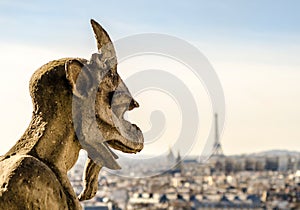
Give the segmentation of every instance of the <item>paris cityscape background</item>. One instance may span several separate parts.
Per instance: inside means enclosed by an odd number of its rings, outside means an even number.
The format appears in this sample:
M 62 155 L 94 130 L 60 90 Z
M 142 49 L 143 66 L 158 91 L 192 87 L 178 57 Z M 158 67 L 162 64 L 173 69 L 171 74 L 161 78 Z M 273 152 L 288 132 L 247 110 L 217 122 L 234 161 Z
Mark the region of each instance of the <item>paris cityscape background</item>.
M 190 153 L 181 154 L 179 148 L 171 149 L 178 133 L 178 122 L 180 114 L 172 100 L 160 94 L 152 93 L 136 96 L 141 107 L 127 117 L 139 125 L 145 133 L 151 129 L 150 117 L 153 107 L 163 110 L 166 115 L 167 123 L 165 134 L 151 145 L 147 143 L 145 151 L 134 158 L 137 164 L 133 169 L 119 160 L 123 168 L 123 176 L 104 170 L 99 174 L 99 191 L 95 199 L 84 204 L 85 209 L 219 209 L 227 208 L 246 209 L 299 209 L 300 158 L 300 110 L 300 82 L 299 61 L 300 47 L 299 2 L 294 0 L 284 1 L 233 1 L 160 1 L 97 1 L 62 1 L 41 2 L 33 1 L 13 1 L 1 0 L 0 5 L 0 22 L 2 26 L 0 36 L 1 79 L 0 92 L 2 98 L 0 104 L 1 126 L 0 155 L 8 151 L 24 132 L 31 118 L 32 107 L 28 89 L 29 80 L 34 71 L 48 61 L 64 57 L 78 57 L 89 58 L 96 49 L 89 21 L 91 17 L 100 22 L 108 32 L 113 40 L 135 34 L 146 33 L 155 33 L 166 34 L 178 37 L 197 47 L 211 63 L 223 87 L 226 106 L 226 115 L 224 128 L 218 130 L 218 138 L 209 139 L 210 141 L 220 143 L 222 153 L 215 153 L 205 164 L 199 160 L 210 130 L 215 131 L 215 121 L 209 98 L 203 86 L 199 87 L 190 82 L 192 90 L 201 90 L 197 95 L 201 131 Z M 77 194 L 82 190 L 82 172 L 86 155 L 82 153 L 78 162 L 69 175 Z M 154 156 L 158 154 L 166 154 L 164 159 L 154 165 L 144 165 L 136 160 L 141 157 Z M 123 78 L 128 78 L 132 72 L 128 68 L 134 65 L 134 59 L 131 64 L 121 63 L 118 71 Z M 155 167 L 157 175 L 146 177 Z M 157 101 L 163 103 L 160 108 Z

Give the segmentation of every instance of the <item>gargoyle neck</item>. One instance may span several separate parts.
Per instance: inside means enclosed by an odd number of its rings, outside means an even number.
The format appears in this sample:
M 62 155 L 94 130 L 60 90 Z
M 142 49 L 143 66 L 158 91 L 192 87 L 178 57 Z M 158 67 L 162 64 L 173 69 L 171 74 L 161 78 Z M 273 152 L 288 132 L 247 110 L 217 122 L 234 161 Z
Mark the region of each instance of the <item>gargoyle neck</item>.
M 47 120 L 47 124 L 45 125 L 45 129 L 43 133 L 38 141 L 32 150 L 36 156 L 44 161 L 54 165 L 61 170 L 68 171 L 76 162 L 78 158 L 79 151 L 81 147 L 76 137 L 75 130 L 73 126 L 72 119 L 70 111 L 62 110 L 62 112 L 57 112 L 54 118 Z

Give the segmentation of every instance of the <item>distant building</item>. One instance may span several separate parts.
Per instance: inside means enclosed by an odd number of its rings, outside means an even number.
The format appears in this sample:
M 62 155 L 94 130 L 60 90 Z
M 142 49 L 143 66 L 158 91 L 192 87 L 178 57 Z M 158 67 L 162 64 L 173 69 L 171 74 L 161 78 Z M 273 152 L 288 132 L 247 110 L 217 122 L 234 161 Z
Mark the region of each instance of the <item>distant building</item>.
M 104 204 L 95 204 L 93 205 L 83 206 L 83 210 L 111 210 L 113 209 L 108 206 Z
M 246 158 L 244 157 L 237 157 L 239 158 L 234 158 L 236 159 L 235 166 L 235 171 L 243 171 L 245 170 L 246 162 Z
M 225 163 L 225 171 L 226 173 L 230 173 L 234 171 L 235 171 L 235 164 L 234 160 L 230 158 L 226 158 Z
M 246 159 L 245 170 L 250 171 L 255 171 L 256 169 L 256 162 L 254 158 L 248 158 Z
M 178 173 L 181 173 L 183 168 L 182 163 L 182 161 L 181 156 L 179 150 L 178 153 L 176 160 L 176 164 L 175 169 Z
M 171 149 L 170 148 L 169 153 L 167 157 L 168 162 L 169 160 L 169 165 L 170 163 L 174 163 L 176 165 L 169 170 L 166 172 L 172 174 L 181 173 L 183 172 L 183 168 L 182 163 L 183 165 L 182 161 L 183 162 L 181 158 L 180 152 L 178 150 L 178 154 L 176 158 L 175 157 Z M 172 162 L 170 162 L 173 158 L 175 160 Z
M 85 210 L 108 210 L 110 209 L 106 206 L 86 206 L 82 209 Z
M 298 161 L 296 157 L 289 157 L 288 161 L 287 170 L 296 171 L 297 169 Z
M 281 171 L 287 171 L 288 169 L 289 161 L 290 157 L 285 155 L 284 156 L 280 156 L 278 162 L 278 170 Z
M 297 164 L 297 170 L 300 170 L 300 159 L 298 159 Z
M 264 157 L 259 157 L 257 158 L 256 159 L 255 170 L 258 171 L 263 171 L 265 169 L 266 163 L 266 158 Z
M 274 171 L 278 170 L 279 162 L 278 163 L 279 158 L 277 157 L 267 157 L 266 159 L 266 163 L 265 170 L 269 170 Z
M 167 156 L 167 161 L 170 163 L 175 163 L 176 159 L 174 154 L 170 146 L 169 148 L 169 152 Z

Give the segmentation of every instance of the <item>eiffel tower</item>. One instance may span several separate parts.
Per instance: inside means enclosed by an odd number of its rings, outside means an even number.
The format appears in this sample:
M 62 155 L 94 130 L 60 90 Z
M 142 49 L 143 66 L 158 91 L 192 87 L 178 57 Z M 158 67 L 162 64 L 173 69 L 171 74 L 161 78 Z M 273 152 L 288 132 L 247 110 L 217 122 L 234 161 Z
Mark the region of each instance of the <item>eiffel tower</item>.
M 218 123 L 218 115 L 216 112 L 214 116 L 215 118 L 215 140 L 213 148 L 212 156 L 215 157 L 220 157 L 225 156 L 223 152 L 219 138 Z

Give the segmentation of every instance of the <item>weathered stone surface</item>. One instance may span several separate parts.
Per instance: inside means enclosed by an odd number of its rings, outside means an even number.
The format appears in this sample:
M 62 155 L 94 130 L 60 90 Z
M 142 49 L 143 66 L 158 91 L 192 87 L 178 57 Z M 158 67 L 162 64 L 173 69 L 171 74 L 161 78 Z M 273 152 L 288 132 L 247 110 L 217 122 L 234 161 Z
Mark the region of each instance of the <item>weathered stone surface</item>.
M 98 23 L 92 20 L 91 22 L 97 42 L 98 53 L 92 55 L 91 60 L 68 58 L 52 61 L 38 69 L 33 75 L 30 82 L 30 91 L 34 109 L 31 123 L 21 138 L 5 155 L 0 157 L 0 209 L 60 209 L 81 209 L 79 201 L 92 198 L 96 194 L 98 175 L 102 167 L 116 169 L 120 168 L 115 160 L 117 156 L 108 148 L 111 147 L 129 153 L 139 152 L 143 147 L 143 138 L 142 133 L 138 127 L 122 119 L 125 112 L 139 106 L 133 99 L 117 72 L 117 60 L 113 45 L 107 33 Z M 78 199 L 67 177 L 67 171 L 71 169 L 77 160 L 80 149 L 87 150 L 89 157 L 84 174 L 84 189 Z M 96 134 L 100 132 L 100 137 Z

